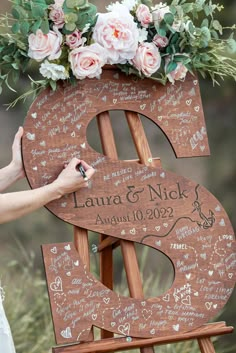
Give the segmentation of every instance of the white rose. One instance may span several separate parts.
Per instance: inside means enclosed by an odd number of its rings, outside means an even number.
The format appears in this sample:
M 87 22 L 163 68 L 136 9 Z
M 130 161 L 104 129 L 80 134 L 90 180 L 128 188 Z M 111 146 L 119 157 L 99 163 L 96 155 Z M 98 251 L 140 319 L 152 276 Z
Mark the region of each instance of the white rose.
M 55 81 L 60 80 L 60 79 L 63 80 L 67 79 L 69 77 L 69 73 L 67 71 L 64 66 L 51 63 L 50 64 L 47 60 L 41 64 L 39 70 L 43 77 L 46 77 L 47 79 L 51 79 Z
M 161 62 L 161 58 L 159 50 L 153 43 L 149 43 L 145 42 L 140 44 L 133 60 L 131 61 L 138 70 L 138 71 L 143 73 L 145 76 L 149 77 L 153 74 L 160 68 Z
M 133 58 L 136 52 L 138 45 L 139 35 L 139 31 L 136 23 L 126 7 L 120 4 L 116 4 L 114 7 L 114 11 L 103 14 L 99 14 L 94 30 L 93 36 L 93 40 L 98 43 L 107 50 L 108 56 L 108 64 L 115 64 L 117 63 L 124 64 L 129 60 Z
M 169 13 L 171 12 L 169 6 L 168 7 L 166 3 L 162 4 L 161 2 L 154 7 L 152 9 L 152 13 L 154 24 L 156 25 L 160 24 L 160 23 L 164 18 L 165 14 Z
M 54 60 L 59 58 L 61 54 L 61 50 L 62 36 L 60 32 L 54 26 L 54 31 L 50 30 L 49 33 L 45 34 L 39 28 L 36 32 L 36 34 L 33 33 L 29 35 L 28 41 L 29 45 L 28 56 L 33 59 L 40 62 L 41 61 L 46 58 L 50 60 Z
M 69 61 L 71 65 L 72 72 L 77 79 L 83 79 L 87 77 L 92 78 L 98 78 L 102 72 L 102 68 L 106 63 L 107 55 L 106 57 L 106 52 L 103 47 L 96 43 L 89 46 L 81 47 L 75 49 L 70 52 L 69 57 Z

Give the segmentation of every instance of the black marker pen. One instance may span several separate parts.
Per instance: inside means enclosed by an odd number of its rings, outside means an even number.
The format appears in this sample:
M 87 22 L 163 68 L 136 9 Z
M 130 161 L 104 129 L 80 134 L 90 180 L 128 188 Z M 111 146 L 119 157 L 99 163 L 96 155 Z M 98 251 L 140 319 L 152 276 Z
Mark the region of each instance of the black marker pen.
M 88 181 L 89 180 L 86 174 L 83 166 L 82 163 L 79 163 L 76 167 L 76 168 L 81 174 L 84 180 L 84 181 Z

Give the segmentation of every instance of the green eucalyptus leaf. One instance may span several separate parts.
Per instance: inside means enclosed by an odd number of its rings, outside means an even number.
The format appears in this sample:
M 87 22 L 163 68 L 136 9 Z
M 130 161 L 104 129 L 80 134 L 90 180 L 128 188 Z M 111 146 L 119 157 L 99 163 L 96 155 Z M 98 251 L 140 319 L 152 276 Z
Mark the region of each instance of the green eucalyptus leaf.
M 212 14 L 212 9 L 209 5 L 205 5 L 204 8 L 205 15 L 208 16 Z
M 218 40 L 219 39 L 219 35 L 217 31 L 213 30 L 211 30 L 211 34 L 213 38 Z
M 167 66 L 166 70 L 166 74 L 168 74 L 173 71 L 177 68 L 177 63 L 174 61 L 170 61 Z
M 150 9 L 153 5 L 153 1 L 151 0 L 142 0 L 141 3 L 149 7 Z
M 213 28 L 217 31 L 222 35 L 223 30 L 222 27 L 222 26 L 218 20 L 213 20 L 212 24 Z
M 49 83 L 50 86 L 53 91 L 56 91 L 57 86 L 57 82 L 52 80 L 50 80 Z
M 65 28 L 66 32 L 67 30 L 69 34 L 70 33 L 73 32 L 76 28 L 76 24 L 72 22 L 68 23 L 66 23 Z
M 32 2 L 36 5 L 37 5 L 44 10 L 45 10 L 49 7 L 47 6 L 50 5 L 54 3 L 54 1 L 52 0 L 35 0 Z
M 50 30 L 49 23 L 47 19 L 45 19 L 42 21 L 41 28 L 42 32 L 45 34 L 47 34 Z
M 206 27 L 202 27 L 201 30 L 201 39 L 205 41 L 209 42 L 211 38 L 211 34 L 209 29 Z
M 78 19 L 76 22 L 78 29 L 82 30 L 85 26 L 85 25 L 89 23 L 92 24 L 95 22 L 97 10 L 96 6 L 92 4 L 89 4 L 89 8 L 82 10 L 78 12 Z
M 166 29 L 163 28 L 159 28 L 157 31 L 158 34 L 162 36 L 166 36 Z
M 32 16 L 36 19 L 44 17 L 45 13 L 43 8 L 39 6 L 33 6 L 32 9 Z
M 234 54 L 236 51 L 236 42 L 233 38 L 229 38 L 226 42 L 226 46 L 227 50 L 230 54 Z
M 11 11 L 13 18 L 14 18 L 18 20 L 20 19 L 21 15 L 17 7 L 13 7 Z
M 66 0 L 66 6 L 70 9 L 77 8 L 82 9 L 87 7 L 88 5 L 88 0 Z
M 188 13 L 192 11 L 193 9 L 194 4 L 190 3 L 185 3 L 187 4 L 183 4 L 182 7 L 184 13 Z
M 205 17 L 201 24 L 201 27 L 209 27 L 209 20 L 206 18 Z
M 20 30 L 23 36 L 27 36 L 30 28 L 30 26 L 28 22 L 22 22 L 20 25 Z
M 172 25 L 174 21 L 174 17 L 172 13 L 166 13 L 164 16 L 164 20 L 166 24 Z
M 15 22 L 12 27 L 11 29 L 14 34 L 17 34 L 20 30 L 20 26 L 19 22 Z
M 19 70 L 19 66 L 18 63 L 13 63 L 11 64 L 12 66 L 15 70 Z
M 35 32 L 40 28 L 42 23 L 42 19 L 38 19 L 38 20 L 34 22 L 33 26 L 30 28 L 33 33 L 37 33 Z
M 8 55 L 4 55 L 2 59 L 6 62 L 9 63 L 11 63 L 12 59 L 12 57 Z

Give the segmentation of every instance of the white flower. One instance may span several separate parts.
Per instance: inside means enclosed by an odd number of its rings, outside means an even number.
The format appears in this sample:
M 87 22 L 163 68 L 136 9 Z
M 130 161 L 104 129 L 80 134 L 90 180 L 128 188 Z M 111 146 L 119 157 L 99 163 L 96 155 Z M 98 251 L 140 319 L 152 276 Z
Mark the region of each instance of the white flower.
M 162 4 L 162 2 L 158 4 L 151 8 L 152 9 L 152 13 L 154 24 L 156 25 L 160 24 L 160 22 L 164 19 L 164 15 L 171 12 L 170 9 L 170 8 L 166 3 Z
M 110 12 L 115 11 L 116 7 L 122 5 L 123 5 L 130 11 L 136 6 L 138 2 L 136 1 L 138 0 L 124 0 L 121 2 L 117 1 L 114 3 L 112 3 L 105 8 Z
M 145 42 L 146 41 L 148 36 L 148 32 L 146 28 L 139 28 L 139 43 Z
M 133 58 L 136 52 L 138 45 L 139 35 L 139 31 L 137 25 L 138 24 L 134 22 L 134 18 L 130 14 L 127 8 L 123 5 L 119 4 L 115 4 L 114 8 L 113 6 L 114 11 L 106 13 L 100 13 L 97 20 L 96 24 L 94 28 L 93 36 L 93 40 L 101 45 L 107 51 L 108 55 L 108 64 L 125 64 L 129 60 Z
M 54 81 L 61 80 L 59 79 L 63 80 L 67 79 L 69 77 L 69 73 L 67 71 L 64 66 L 55 64 L 53 63 L 49 63 L 46 59 L 40 66 L 39 70 L 42 76 L 48 79 L 52 79 Z
M 88 32 L 89 29 L 91 25 L 92 24 L 89 23 L 85 24 L 85 25 L 81 33 L 83 34 L 87 32 Z
M 111 12 L 117 7 L 115 6 L 120 6 L 121 3 L 117 1 L 114 3 L 112 3 L 106 7 L 107 11 Z
M 134 9 L 133 8 L 137 5 L 138 1 L 136 0 L 123 0 L 122 3 L 123 5 L 127 7 L 130 11 Z

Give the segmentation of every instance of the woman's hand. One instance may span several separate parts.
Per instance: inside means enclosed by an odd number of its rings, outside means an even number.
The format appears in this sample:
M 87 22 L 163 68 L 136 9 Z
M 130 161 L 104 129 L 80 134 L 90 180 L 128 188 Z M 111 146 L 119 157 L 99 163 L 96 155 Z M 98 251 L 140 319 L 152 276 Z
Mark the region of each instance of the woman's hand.
M 67 194 L 77 191 L 79 188 L 84 187 L 88 187 L 91 178 L 95 172 L 95 170 L 84 161 L 76 158 L 73 158 L 70 162 L 65 168 L 59 175 L 55 181 L 54 180 L 53 184 L 57 184 L 58 190 L 61 195 L 61 196 Z M 77 169 L 77 167 L 80 162 L 84 168 L 84 169 L 89 180 L 87 181 L 84 180 L 81 174 Z
M 21 143 L 24 130 L 20 126 L 16 134 L 15 135 L 14 140 L 12 146 L 12 160 L 10 164 L 10 166 L 12 169 L 12 173 L 14 173 L 17 180 L 25 177 L 25 173 L 23 167 L 22 157 L 21 148 Z

